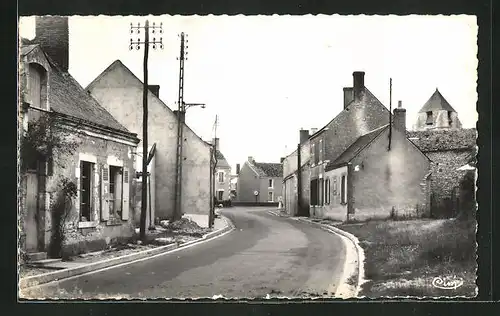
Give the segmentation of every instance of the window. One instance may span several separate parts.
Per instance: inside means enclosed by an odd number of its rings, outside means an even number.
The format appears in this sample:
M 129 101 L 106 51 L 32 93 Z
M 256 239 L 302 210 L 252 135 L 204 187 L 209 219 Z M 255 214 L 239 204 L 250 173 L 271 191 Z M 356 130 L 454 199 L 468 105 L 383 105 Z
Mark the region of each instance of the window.
M 335 177 L 337 176 L 333 177 L 333 195 L 336 196 L 337 194 L 337 189 L 338 191 L 337 184 L 337 177 Z
M 269 202 L 273 202 L 274 200 L 274 193 L 272 192 L 268 192 L 268 200 Z
M 322 162 L 323 160 L 323 140 L 321 140 L 323 139 L 319 140 L 319 162 Z
M 324 204 L 326 205 L 330 204 L 330 179 L 326 179 L 325 181 L 324 188 Z
M 426 123 L 428 125 L 432 125 L 433 123 L 433 115 L 432 111 L 428 111 L 427 113 L 426 111 L 427 116 Z
M 341 202 L 342 204 L 346 204 L 347 202 L 347 195 L 346 180 L 346 176 L 344 175 L 342 175 L 341 180 Z
M 217 195 L 217 200 L 219 201 L 223 201 L 223 195 L 224 191 L 222 190 L 218 190 Z
M 129 199 L 130 191 L 130 179 L 129 170 L 120 166 L 108 165 L 104 165 L 101 170 L 101 218 L 103 221 L 107 221 L 111 219 L 118 220 L 116 219 L 129 220 L 129 215 L 130 203 Z
M 449 126 L 452 126 L 452 121 L 453 123 L 452 116 L 452 111 L 448 111 L 448 120 Z
M 92 175 L 94 174 L 94 164 L 90 162 L 85 161 L 81 161 L 80 164 L 80 221 L 85 222 L 92 220 L 91 216 L 92 214 L 94 202 L 94 196 L 93 191 L 94 183 Z
M 314 165 L 315 162 L 315 146 L 316 148 L 315 144 L 312 144 L 311 147 L 311 160 Z
M 29 93 L 31 101 L 31 106 L 45 109 L 47 108 L 46 97 L 47 80 L 46 76 L 46 72 L 44 68 L 40 65 L 33 63 L 29 64 Z
M 123 188 L 122 184 L 123 178 L 122 179 L 123 172 L 123 168 L 115 166 L 110 166 L 109 169 L 110 176 L 109 181 L 109 202 L 110 214 L 112 214 L 116 217 L 121 217 L 122 213 L 122 188 Z
M 218 180 L 220 183 L 224 182 L 224 172 L 218 172 Z
M 269 179 L 268 182 L 268 186 L 269 188 L 273 188 L 273 179 Z
M 319 161 L 319 155 L 320 151 L 319 147 L 321 147 L 316 145 L 314 147 L 314 162 L 316 165 Z
M 313 205 L 318 205 L 318 179 L 317 179 L 310 181 L 310 204 Z
M 319 182 L 318 203 L 319 206 L 323 206 L 324 202 L 324 179 L 320 179 Z

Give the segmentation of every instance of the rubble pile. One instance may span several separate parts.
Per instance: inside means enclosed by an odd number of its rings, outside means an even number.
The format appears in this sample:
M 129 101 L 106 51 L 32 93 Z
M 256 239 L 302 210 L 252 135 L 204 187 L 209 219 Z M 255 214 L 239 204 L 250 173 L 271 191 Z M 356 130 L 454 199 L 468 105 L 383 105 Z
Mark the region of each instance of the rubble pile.
M 177 235 L 184 235 L 197 237 L 201 237 L 210 230 L 207 228 L 200 227 L 197 223 L 192 220 L 188 218 L 181 218 L 180 220 L 170 223 L 167 221 L 163 221 L 159 224 L 163 227 L 168 231 L 176 234 Z

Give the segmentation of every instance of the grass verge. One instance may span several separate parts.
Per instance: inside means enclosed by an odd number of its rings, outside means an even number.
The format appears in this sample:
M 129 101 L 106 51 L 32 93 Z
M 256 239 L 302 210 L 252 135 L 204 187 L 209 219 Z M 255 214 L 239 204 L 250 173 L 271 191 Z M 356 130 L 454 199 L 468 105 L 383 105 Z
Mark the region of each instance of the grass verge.
M 356 236 L 365 252 L 365 276 L 368 281 L 363 285 L 360 295 L 372 298 L 381 297 L 408 296 L 417 297 L 437 297 L 441 296 L 452 297 L 459 296 L 472 297 L 476 295 L 476 220 L 461 221 L 452 219 L 442 220 L 435 220 L 421 219 L 419 220 L 391 221 L 372 221 L 364 223 L 348 224 L 339 225 L 338 227 Z M 434 287 L 432 282 L 435 277 L 448 277 L 459 278 L 463 280 L 463 285 L 455 289 L 442 289 Z

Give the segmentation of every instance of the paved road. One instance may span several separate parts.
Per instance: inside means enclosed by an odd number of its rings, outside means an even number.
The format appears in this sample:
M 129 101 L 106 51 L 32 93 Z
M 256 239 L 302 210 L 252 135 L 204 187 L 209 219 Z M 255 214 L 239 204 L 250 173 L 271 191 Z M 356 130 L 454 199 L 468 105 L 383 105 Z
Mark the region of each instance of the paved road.
M 245 208 L 235 207 L 223 210 L 223 214 L 232 220 L 236 228 L 230 233 L 211 241 L 169 254 L 136 263 L 46 285 L 36 290 L 40 294 L 49 298 L 86 297 L 161 298 L 176 298 L 211 297 L 218 295 L 234 298 L 247 298 L 271 296 L 302 297 L 309 295 L 331 295 L 335 290 L 342 271 L 345 254 L 345 249 L 339 237 L 304 223 L 298 222 L 268 214 L 263 208 Z

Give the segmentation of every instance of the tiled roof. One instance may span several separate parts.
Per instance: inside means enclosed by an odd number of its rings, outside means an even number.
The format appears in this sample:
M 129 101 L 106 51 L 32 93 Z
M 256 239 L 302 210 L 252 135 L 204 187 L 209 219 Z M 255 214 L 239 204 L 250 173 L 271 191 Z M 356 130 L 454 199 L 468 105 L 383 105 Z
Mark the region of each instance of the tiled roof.
M 383 126 L 361 136 L 350 146 L 334 161 L 327 164 L 325 168 L 326 171 L 331 170 L 342 165 L 347 163 L 357 156 L 357 155 L 390 125 L 387 124 Z
M 21 47 L 21 51 L 20 55 L 23 56 L 24 56 L 31 52 L 34 48 L 38 46 L 37 44 L 30 44 L 24 45 L 24 43 Z
M 266 163 L 254 162 L 252 165 L 254 168 L 259 174 L 259 176 L 266 177 L 283 177 L 283 169 L 282 164 L 278 163 Z
M 59 68 L 46 53 L 45 56 L 49 62 L 51 68 L 50 71 L 49 81 L 50 88 L 49 95 L 50 109 L 55 112 L 68 116 L 86 121 L 90 123 L 128 133 L 131 133 L 123 126 L 108 112 L 88 93 L 81 86 L 69 73 Z M 34 45 L 29 45 L 21 47 L 21 52 L 29 53 L 37 44 Z
M 453 108 L 437 89 L 435 91 L 429 99 L 420 110 L 419 113 L 421 113 L 431 111 L 443 110 L 447 111 L 456 112 Z
M 216 156 L 215 154 L 217 161 L 217 167 L 230 167 L 229 163 L 227 161 L 224 156 L 221 152 L 220 150 L 216 150 Z
M 469 129 L 449 129 L 435 130 L 413 131 L 407 131 L 407 136 L 420 150 L 424 152 L 443 151 L 452 150 L 471 149 L 475 147 L 476 145 L 477 132 L 475 128 Z

